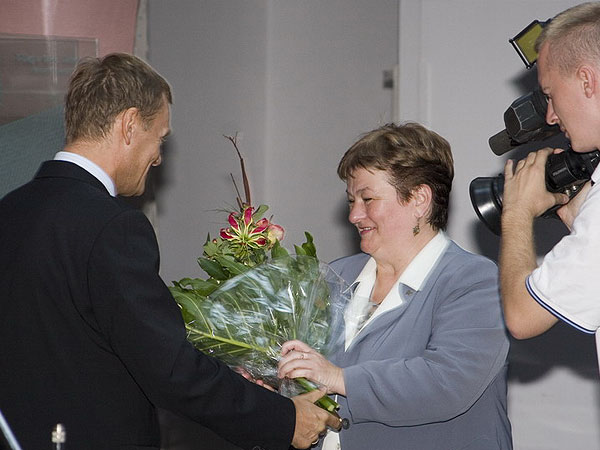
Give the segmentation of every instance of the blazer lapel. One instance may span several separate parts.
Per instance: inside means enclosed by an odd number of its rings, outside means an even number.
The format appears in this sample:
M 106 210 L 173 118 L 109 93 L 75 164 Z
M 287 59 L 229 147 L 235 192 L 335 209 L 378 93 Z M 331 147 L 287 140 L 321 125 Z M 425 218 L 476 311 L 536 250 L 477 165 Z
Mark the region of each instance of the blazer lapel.
M 415 292 L 409 296 L 404 296 L 404 302 L 398 307 L 388 311 L 375 318 L 369 323 L 356 335 L 351 344 L 346 351 L 346 354 L 350 355 L 354 346 L 367 338 L 370 334 L 377 333 L 381 335 L 386 334 L 380 331 L 385 330 L 392 323 L 397 320 L 411 308 L 411 314 L 418 314 L 418 310 L 426 305 L 423 304 L 427 299 L 434 284 L 434 281 L 444 269 L 448 252 L 448 247 L 442 255 L 430 274 L 428 275 L 427 280 L 420 290 Z M 405 285 L 399 285 L 400 288 Z
M 354 338 L 346 351 L 347 355 L 351 353 L 352 349 L 371 334 L 376 333 L 381 334 L 380 330 L 384 329 L 390 326 L 390 324 L 398 320 L 406 311 L 412 302 L 418 299 L 420 292 L 416 292 L 408 299 L 405 298 L 403 303 L 397 307 L 383 313 L 376 317 L 362 328 Z

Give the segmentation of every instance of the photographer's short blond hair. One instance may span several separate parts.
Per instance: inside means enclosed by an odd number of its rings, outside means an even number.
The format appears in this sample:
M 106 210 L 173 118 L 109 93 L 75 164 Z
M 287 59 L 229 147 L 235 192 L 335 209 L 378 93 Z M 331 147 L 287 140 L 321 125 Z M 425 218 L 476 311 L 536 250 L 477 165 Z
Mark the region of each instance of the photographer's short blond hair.
M 432 191 L 432 208 L 427 220 L 434 230 L 446 229 L 448 217 L 449 198 L 454 174 L 452 153 L 448 141 L 436 133 L 417 123 L 410 122 L 399 125 L 390 123 L 365 134 L 347 150 L 338 166 L 338 176 L 346 182 L 357 168 L 381 170 L 387 173 L 389 183 L 394 186 L 401 201 L 408 201 L 412 196 L 413 191 L 421 185 L 428 185 Z
M 560 13 L 555 17 L 543 29 L 536 42 L 535 49 L 539 52 L 545 43 L 549 44 L 548 62 L 550 66 L 556 66 L 563 75 L 569 75 L 584 62 L 592 62 L 600 67 L 600 2 L 588 2 L 570 8 Z

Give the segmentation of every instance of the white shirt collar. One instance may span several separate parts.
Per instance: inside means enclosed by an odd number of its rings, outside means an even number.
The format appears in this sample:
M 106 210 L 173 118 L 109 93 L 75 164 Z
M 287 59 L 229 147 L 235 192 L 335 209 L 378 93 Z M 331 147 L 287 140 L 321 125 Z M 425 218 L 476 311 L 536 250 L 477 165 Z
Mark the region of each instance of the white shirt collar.
M 345 345 L 347 350 L 354 338 L 363 328 L 377 317 L 401 305 L 417 291 L 421 290 L 427 278 L 446 249 L 450 241 L 446 234 L 439 231 L 413 259 L 391 288 L 387 295 L 374 312 L 365 322 L 363 318 L 367 316 L 372 304 L 370 302 L 370 295 L 376 279 L 376 263 L 374 259 L 370 258 L 356 279 L 350 287 L 355 288 L 351 300 L 345 313 L 346 334 Z M 401 285 L 406 288 L 401 290 Z
M 78 154 L 64 151 L 60 151 L 55 155 L 54 160 L 64 161 L 74 163 L 88 172 L 100 181 L 104 185 L 111 196 L 116 197 L 117 193 L 114 182 L 106 172 L 99 166 L 90 160 Z
M 412 260 L 399 278 L 399 282 L 417 291 L 421 289 L 428 275 L 440 256 L 445 250 L 449 243 L 449 239 L 445 233 L 440 230 Z M 374 284 L 376 273 L 376 261 L 371 257 L 367 262 L 363 269 L 352 284 L 352 286 L 363 281 L 367 281 Z
M 413 259 L 400 277 L 400 282 L 405 285 L 417 291 L 421 290 L 428 276 L 437 262 L 441 255 L 446 249 L 449 243 L 449 239 L 441 230 Z

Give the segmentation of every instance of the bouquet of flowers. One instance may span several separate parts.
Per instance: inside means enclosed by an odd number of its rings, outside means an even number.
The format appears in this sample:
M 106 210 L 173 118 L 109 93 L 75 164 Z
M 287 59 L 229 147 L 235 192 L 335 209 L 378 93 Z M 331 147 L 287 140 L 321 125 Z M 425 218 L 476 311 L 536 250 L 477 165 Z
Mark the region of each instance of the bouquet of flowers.
M 342 305 L 346 303 L 341 299 L 347 292 L 345 282 L 326 265 L 318 261 L 312 236 L 306 231 L 306 242 L 294 246 L 296 255 L 291 255 L 280 243 L 284 236 L 284 229 L 263 216 L 268 209 L 264 204 L 255 209 L 251 204 L 250 191 L 243 161 L 235 137 L 226 137 L 234 144 L 241 166 L 246 200 L 242 201 L 238 192 L 238 210 L 230 212 L 227 219 L 229 225 L 221 229 L 218 237 L 211 239 L 209 235 L 203 247 L 203 254 L 198 260 L 199 266 L 208 274 L 207 278 L 185 278 L 174 282 L 171 291 L 181 309 L 190 341 L 200 350 L 221 360 L 232 367 L 243 369 L 253 377 L 279 388 L 280 394 L 291 395 L 315 389 L 316 385 L 303 378 L 296 378 L 293 383 L 280 383 L 276 375 L 277 363 L 282 342 L 298 338 L 325 355 L 336 345 L 340 336 L 339 325 L 343 319 Z M 334 414 L 338 405 L 325 395 L 316 403 Z

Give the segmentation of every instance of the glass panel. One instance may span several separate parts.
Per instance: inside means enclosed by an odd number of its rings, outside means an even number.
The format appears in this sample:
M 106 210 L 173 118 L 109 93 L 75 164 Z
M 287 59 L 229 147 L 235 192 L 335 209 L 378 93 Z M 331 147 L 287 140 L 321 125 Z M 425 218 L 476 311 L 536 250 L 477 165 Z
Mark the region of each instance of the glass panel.
M 62 104 L 68 81 L 78 59 L 84 56 L 97 56 L 97 39 L 79 39 L 62 37 L 13 35 L 0 34 L 0 125 L 17 120 Z

